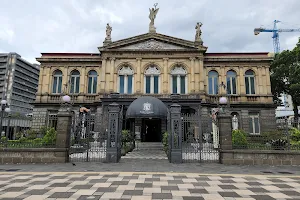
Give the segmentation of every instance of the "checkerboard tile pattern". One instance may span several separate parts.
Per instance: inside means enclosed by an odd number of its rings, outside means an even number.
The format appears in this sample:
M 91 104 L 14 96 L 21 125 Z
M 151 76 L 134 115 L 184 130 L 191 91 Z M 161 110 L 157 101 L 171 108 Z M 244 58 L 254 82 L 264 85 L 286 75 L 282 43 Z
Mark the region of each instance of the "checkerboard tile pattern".
M 81 200 L 86 199 L 92 200 L 99 199 L 121 199 L 140 200 L 163 199 L 188 200 L 207 200 L 211 199 L 216 200 L 220 199 L 231 200 L 269 200 L 300 199 L 300 177 L 252 175 L 234 175 L 230 176 L 226 175 L 177 174 L 175 173 L 139 173 L 135 172 L 129 173 L 122 172 L 118 173 L 79 173 L 73 172 L 71 173 L 0 173 L 0 199 L 16 199 L 36 200 L 43 199 L 77 199 Z

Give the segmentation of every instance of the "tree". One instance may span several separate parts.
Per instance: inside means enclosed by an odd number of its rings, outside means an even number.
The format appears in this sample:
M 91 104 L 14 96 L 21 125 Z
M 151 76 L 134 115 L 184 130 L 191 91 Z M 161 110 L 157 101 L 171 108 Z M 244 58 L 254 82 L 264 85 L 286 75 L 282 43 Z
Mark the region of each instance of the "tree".
M 283 51 L 279 54 L 276 54 L 270 68 L 271 74 L 271 85 L 272 93 L 274 96 L 274 100 L 277 104 L 279 102 L 278 98 L 283 92 L 287 94 L 291 95 L 293 103 L 295 119 L 298 119 L 298 108 L 296 107 L 300 105 L 300 37 L 296 47 L 292 50 L 287 50 Z

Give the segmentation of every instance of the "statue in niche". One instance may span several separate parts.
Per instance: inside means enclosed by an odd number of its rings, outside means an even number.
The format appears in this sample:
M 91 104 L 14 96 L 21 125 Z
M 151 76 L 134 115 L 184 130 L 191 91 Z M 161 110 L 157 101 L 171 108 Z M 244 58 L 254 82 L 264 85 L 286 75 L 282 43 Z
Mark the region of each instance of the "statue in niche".
M 202 35 L 201 26 L 204 25 L 200 22 L 199 21 L 196 25 L 195 30 L 196 28 L 195 41 L 201 41 L 201 33 Z
M 236 115 L 235 114 L 232 118 L 232 128 L 233 130 L 237 130 L 238 128 L 238 119 Z
M 106 30 L 106 36 L 105 40 L 111 40 L 111 36 L 112 28 L 109 24 L 110 23 L 107 23 Z
M 155 3 L 154 6 L 154 8 L 149 8 L 149 13 L 150 11 L 149 18 L 150 19 L 149 30 L 150 32 L 153 31 L 155 32 L 154 21 L 159 10 L 159 8 L 156 8 L 158 4 L 159 3 Z

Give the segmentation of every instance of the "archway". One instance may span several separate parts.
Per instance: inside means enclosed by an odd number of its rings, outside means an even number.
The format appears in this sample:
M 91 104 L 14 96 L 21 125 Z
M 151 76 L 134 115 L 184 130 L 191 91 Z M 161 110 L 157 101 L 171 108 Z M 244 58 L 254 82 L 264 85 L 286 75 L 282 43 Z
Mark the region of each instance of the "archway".
M 144 96 L 138 98 L 131 103 L 127 110 L 126 114 L 126 118 L 132 122 L 131 129 L 135 134 L 137 140 L 141 140 L 143 142 L 161 142 L 162 138 L 162 133 L 166 128 L 166 124 L 168 109 L 164 103 L 160 100 L 154 97 L 150 96 Z

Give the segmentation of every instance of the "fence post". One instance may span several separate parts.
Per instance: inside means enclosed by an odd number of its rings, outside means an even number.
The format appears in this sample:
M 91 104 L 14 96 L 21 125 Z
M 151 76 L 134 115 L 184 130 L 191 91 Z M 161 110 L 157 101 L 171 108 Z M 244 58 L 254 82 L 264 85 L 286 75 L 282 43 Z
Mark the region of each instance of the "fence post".
M 56 148 L 64 148 L 67 150 L 66 151 L 62 153 L 60 152 L 55 153 L 57 157 L 63 161 L 64 162 L 68 162 L 69 160 L 69 150 L 68 150 L 70 146 L 70 138 L 72 119 L 72 115 L 70 111 L 66 109 L 60 109 L 57 115 L 57 129 L 56 144 Z
M 171 163 L 182 163 L 182 133 L 181 129 L 182 129 L 181 110 L 181 106 L 177 104 L 172 104 L 170 108 L 170 112 L 171 130 L 171 150 Z
M 115 103 L 113 103 L 109 105 L 108 110 L 109 108 L 108 127 L 108 133 L 107 144 L 106 161 L 109 162 L 117 163 L 119 161 L 118 154 L 118 148 L 120 148 L 118 143 L 118 139 L 120 131 L 119 122 L 119 115 L 120 109 L 119 104 Z
M 231 122 L 231 118 L 230 114 L 224 113 L 219 113 L 218 117 L 219 127 L 220 145 L 220 149 L 223 150 L 232 150 L 232 131 Z

